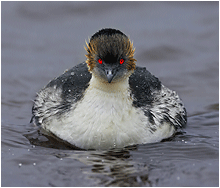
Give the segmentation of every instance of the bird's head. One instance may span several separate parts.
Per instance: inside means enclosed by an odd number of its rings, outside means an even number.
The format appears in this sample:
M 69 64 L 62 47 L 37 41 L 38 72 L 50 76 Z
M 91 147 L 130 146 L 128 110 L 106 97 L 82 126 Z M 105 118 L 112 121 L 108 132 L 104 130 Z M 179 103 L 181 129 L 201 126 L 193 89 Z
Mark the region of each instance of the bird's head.
M 102 29 L 93 35 L 85 48 L 88 54 L 86 54 L 87 59 L 86 61 L 89 71 L 95 76 L 101 79 L 102 82 L 111 83 L 119 82 L 121 80 L 130 76 L 134 71 L 136 66 L 134 56 L 134 51 L 133 45 L 129 39 L 125 34 L 118 30 L 114 29 Z

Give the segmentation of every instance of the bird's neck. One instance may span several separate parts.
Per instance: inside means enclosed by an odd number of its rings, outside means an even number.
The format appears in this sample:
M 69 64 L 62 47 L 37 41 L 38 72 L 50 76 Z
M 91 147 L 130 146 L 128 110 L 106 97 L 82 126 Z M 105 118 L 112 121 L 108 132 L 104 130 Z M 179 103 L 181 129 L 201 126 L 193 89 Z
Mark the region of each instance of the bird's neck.
M 129 81 L 128 83 L 129 77 L 122 79 L 121 80 L 117 82 L 113 82 L 111 83 L 105 82 L 101 79 L 93 75 L 92 76 L 92 77 L 90 81 L 90 86 L 88 87 L 98 89 L 104 91 L 104 92 L 113 93 L 122 92 L 126 90 L 127 91 L 129 87 Z

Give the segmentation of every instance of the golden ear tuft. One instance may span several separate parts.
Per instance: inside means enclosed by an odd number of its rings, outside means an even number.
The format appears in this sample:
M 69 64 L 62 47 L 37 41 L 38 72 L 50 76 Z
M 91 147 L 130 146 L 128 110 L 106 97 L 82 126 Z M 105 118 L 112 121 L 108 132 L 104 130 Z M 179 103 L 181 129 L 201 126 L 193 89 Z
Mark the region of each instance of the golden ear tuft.
M 86 62 L 88 67 L 88 70 L 91 71 L 92 71 L 95 66 L 96 62 L 95 61 L 95 56 L 96 50 L 94 42 L 91 43 L 91 40 L 88 45 L 87 41 L 86 44 L 87 47 L 84 47 L 86 51 L 88 54 L 85 55 L 87 58 Z
M 128 38 L 127 45 L 127 52 L 126 56 L 127 54 L 129 61 L 128 59 L 127 65 L 127 69 L 130 70 L 135 70 L 136 66 L 135 60 L 136 61 L 138 60 L 134 59 L 135 48 L 133 48 L 133 42 L 131 42 Z

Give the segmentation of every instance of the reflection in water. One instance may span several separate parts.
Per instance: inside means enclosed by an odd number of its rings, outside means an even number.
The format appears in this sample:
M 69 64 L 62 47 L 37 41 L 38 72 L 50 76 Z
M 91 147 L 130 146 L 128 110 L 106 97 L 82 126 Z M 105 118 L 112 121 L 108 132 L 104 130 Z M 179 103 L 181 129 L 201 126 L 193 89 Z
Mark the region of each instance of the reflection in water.
M 82 172 L 91 178 L 92 178 L 98 181 L 99 184 L 107 186 L 136 186 L 151 185 L 148 179 L 148 169 L 146 165 L 141 163 L 137 164 L 131 158 L 129 150 L 135 148 L 126 148 L 128 149 L 118 150 L 116 149 L 108 151 L 88 151 L 75 153 L 67 157 L 71 158 L 76 159 L 85 164 L 92 167 L 90 172 L 86 169 Z
M 46 135 L 42 134 L 42 131 L 35 127 L 35 130 L 29 131 L 24 136 L 29 140 L 32 145 L 50 148 L 59 149 L 55 156 L 59 158 L 70 158 L 81 162 L 87 166 L 82 168 L 82 172 L 90 179 L 92 179 L 100 185 L 111 186 L 151 186 L 151 183 L 148 179 L 148 169 L 147 165 L 140 162 L 136 163 L 131 156 L 130 151 L 137 149 L 137 146 L 131 146 L 121 149 L 113 149 L 105 151 L 85 150 L 81 150 L 70 145 L 53 137 Z

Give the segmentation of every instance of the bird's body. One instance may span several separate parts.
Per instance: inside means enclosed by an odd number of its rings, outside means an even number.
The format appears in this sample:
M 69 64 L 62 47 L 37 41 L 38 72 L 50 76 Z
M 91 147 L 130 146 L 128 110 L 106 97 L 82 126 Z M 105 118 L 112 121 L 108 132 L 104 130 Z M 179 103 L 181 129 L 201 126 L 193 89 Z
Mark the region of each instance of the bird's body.
M 173 135 L 177 129 L 182 128 L 186 123 L 186 112 L 181 100 L 176 93 L 163 86 L 160 81 L 146 70 L 146 68 L 136 67 L 133 55 L 134 51 L 130 42 L 126 36 L 118 30 L 109 29 L 105 29 L 98 32 L 91 38 L 87 51 L 87 61 L 78 65 L 67 71 L 59 77 L 54 79 L 44 88 L 37 95 L 33 108 L 33 122 L 49 132 L 66 141 L 75 146 L 86 149 L 106 149 L 115 147 L 119 148 L 130 145 L 157 142 L 169 137 Z

